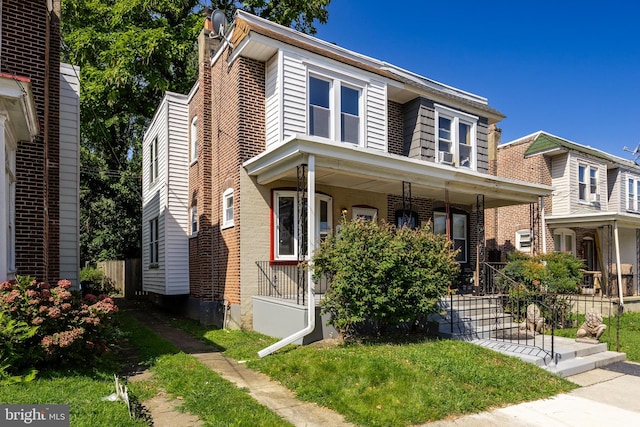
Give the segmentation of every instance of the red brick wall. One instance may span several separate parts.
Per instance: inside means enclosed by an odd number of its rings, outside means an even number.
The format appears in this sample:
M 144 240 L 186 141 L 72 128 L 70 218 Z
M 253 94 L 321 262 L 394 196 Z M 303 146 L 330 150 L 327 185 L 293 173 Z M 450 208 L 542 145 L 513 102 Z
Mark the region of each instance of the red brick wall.
M 532 138 L 525 141 L 500 147 L 498 151 L 497 170 L 497 176 L 529 182 L 547 185 L 551 186 L 551 168 L 550 159 L 540 155 L 524 159 L 524 154 L 534 140 Z M 530 204 L 520 205 L 500 208 L 492 214 L 487 216 L 487 239 L 495 239 L 497 248 L 501 249 L 503 254 L 515 249 L 515 239 L 516 231 L 530 228 Z M 553 237 L 548 227 L 546 231 L 547 241 L 547 251 L 553 250 Z M 551 197 L 545 197 L 545 210 L 548 214 L 551 210 Z M 542 248 L 542 242 L 538 240 L 536 249 L 540 252 Z M 542 232 L 538 235 L 542 239 Z
M 265 150 L 264 98 L 265 70 L 264 63 L 242 58 L 235 60 L 231 67 L 226 66 L 229 52 L 225 51 L 211 68 L 206 61 L 201 70 L 200 88 L 190 102 L 190 118 L 198 114 L 198 162 L 190 167 L 190 192 L 197 205 L 200 219 L 198 236 L 190 240 L 190 268 L 191 296 L 206 301 L 228 301 L 232 304 L 240 304 L 240 174 L 240 169 L 243 162 Z M 222 195 L 229 187 L 234 189 L 234 226 L 222 229 Z
M 26 77 L 31 80 L 41 134 L 32 141 L 19 141 L 16 159 L 16 265 L 18 273 L 32 275 L 41 280 L 55 281 L 59 278 L 59 86 L 60 29 L 58 16 L 54 13 L 50 19 L 45 1 L 2 1 L 2 50 L 0 72 Z M 59 5 L 56 0 L 56 12 Z

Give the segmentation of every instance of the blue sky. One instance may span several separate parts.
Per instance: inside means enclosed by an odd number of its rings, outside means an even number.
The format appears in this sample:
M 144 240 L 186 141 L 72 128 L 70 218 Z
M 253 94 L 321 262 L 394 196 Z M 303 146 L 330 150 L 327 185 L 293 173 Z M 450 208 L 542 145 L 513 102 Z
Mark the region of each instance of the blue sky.
M 329 22 L 318 26 L 317 37 L 349 49 L 393 64 L 448 85 L 488 98 L 489 104 L 508 116 L 499 125 L 503 130 L 502 142 L 506 142 L 540 130 L 629 159 L 633 156 L 623 150 L 624 145 L 633 150 L 640 142 L 640 3 L 633 1 L 518 1 L 424 1 L 391 3 L 374 0 L 332 0 L 329 9 Z

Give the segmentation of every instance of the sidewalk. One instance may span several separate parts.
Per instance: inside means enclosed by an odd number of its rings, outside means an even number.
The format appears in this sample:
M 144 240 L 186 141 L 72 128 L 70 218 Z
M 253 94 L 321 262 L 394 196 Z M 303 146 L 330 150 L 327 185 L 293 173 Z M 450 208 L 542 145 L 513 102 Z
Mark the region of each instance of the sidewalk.
M 227 358 L 215 349 L 181 330 L 170 326 L 150 313 L 130 307 L 127 302 L 123 302 L 121 307 L 146 326 L 173 344 L 184 352 L 192 355 L 205 365 L 222 377 L 240 387 L 248 389 L 249 394 L 260 403 L 279 415 L 289 422 L 296 426 L 319 427 L 346 427 L 354 425 L 345 421 L 343 416 L 330 410 L 311 403 L 301 401 L 295 398 L 292 392 L 263 374 L 252 370 L 232 359 Z M 175 418 L 184 414 L 167 407 L 166 402 L 159 403 L 151 402 L 161 407 L 155 411 L 154 405 L 149 407 L 156 427 L 184 425 Z
M 535 427 L 571 426 L 582 427 L 609 425 L 631 426 L 640 424 L 640 364 L 629 362 L 620 362 L 601 369 L 596 369 L 566 378 L 582 387 L 572 392 L 545 399 L 515 405 L 449 420 L 442 420 L 421 425 L 432 427 L 485 427 L 494 426 Z M 248 388 L 250 396 L 296 426 L 340 427 L 353 425 L 345 421 L 343 416 L 318 405 L 297 400 L 292 392 L 262 374 L 252 370 L 232 359 L 227 358 L 204 343 L 181 330 L 170 326 L 149 312 L 127 308 L 128 302 L 121 306 L 142 323 L 186 353 L 190 353 L 204 364 L 224 378 L 240 387 Z M 164 409 L 152 413 L 155 427 L 198 424 L 177 423 L 176 417 L 184 414 L 168 409 L 165 401 Z

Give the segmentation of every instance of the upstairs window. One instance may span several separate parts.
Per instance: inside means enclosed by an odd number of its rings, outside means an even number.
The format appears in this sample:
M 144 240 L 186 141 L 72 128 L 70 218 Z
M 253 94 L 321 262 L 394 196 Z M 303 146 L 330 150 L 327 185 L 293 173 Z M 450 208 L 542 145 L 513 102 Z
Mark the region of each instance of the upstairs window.
M 222 202 L 223 206 L 222 208 L 223 214 L 223 219 L 222 228 L 228 228 L 234 226 L 234 193 L 233 188 L 228 188 L 223 194 L 223 198 Z
M 309 80 L 308 96 L 309 102 L 309 134 L 355 144 L 360 144 L 361 138 L 361 100 L 362 88 L 335 78 L 328 78 L 310 75 Z
M 578 194 L 580 202 L 591 203 L 600 202 L 599 198 L 598 183 L 598 168 L 584 164 L 578 164 L 578 186 L 579 192 Z
M 197 160 L 198 153 L 197 148 L 198 144 L 197 133 L 197 122 L 198 120 L 196 115 L 192 120 L 191 125 L 190 133 L 191 149 L 191 161 L 193 162 Z
M 628 177 L 627 204 L 627 210 L 631 211 L 640 212 L 640 178 Z
M 274 260 L 298 260 L 300 246 L 302 246 L 302 256 L 307 257 L 307 203 L 306 198 L 302 204 L 303 213 L 299 214 L 296 191 L 275 191 L 273 211 L 274 218 L 273 243 Z M 332 232 L 332 197 L 321 194 L 316 194 L 316 216 L 315 220 L 316 230 L 315 238 L 318 243 L 324 240 Z M 299 221 L 303 221 L 302 226 L 302 235 L 300 232 Z
M 150 179 L 150 183 L 154 183 L 158 176 L 158 141 L 156 136 L 153 140 L 149 146 L 150 169 L 149 173 Z
M 444 164 L 471 169 L 475 169 L 476 131 L 476 126 L 478 118 L 470 115 L 447 108 L 436 104 L 435 109 L 437 127 L 437 162 Z

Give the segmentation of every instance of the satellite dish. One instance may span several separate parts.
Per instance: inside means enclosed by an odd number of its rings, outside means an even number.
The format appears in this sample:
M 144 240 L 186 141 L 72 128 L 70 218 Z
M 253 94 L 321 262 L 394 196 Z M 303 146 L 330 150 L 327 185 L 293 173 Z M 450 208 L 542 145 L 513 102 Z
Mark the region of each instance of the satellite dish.
M 219 36 L 224 38 L 227 25 L 227 19 L 225 13 L 219 9 L 215 9 L 211 15 L 211 20 L 213 29 L 212 30 L 212 34 L 215 36 Z

